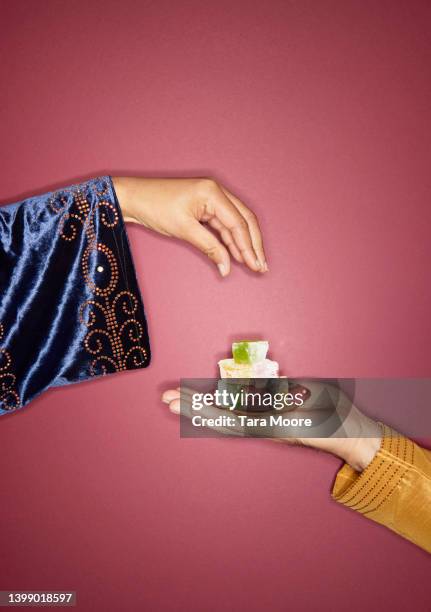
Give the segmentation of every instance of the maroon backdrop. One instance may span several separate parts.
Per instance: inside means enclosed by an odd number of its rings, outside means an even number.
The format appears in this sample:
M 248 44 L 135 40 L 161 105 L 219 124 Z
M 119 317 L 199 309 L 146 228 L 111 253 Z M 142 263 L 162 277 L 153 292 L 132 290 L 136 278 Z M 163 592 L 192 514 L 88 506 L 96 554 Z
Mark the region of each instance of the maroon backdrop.
M 430 185 L 430 2 L 417 0 L 178 1 L 8 1 L 1 1 L 1 200 L 5 202 L 101 173 L 157 175 L 216 175 L 258 212 L 265 235 L 270 273 L 258 278 L 235 266 L 230 278 L 222 281 L 206 259 L 184 246 L 134 227 L 129 232 L 148 314 L 154 357 L 151 369 L 48 392 L 17 415 L 0 418 L 2 472 L 0 589 L 76 589 L 80 610 L 220 611 L 225 610 L 297 610 L 430 609 L 430 555 L 331 501 L 328 493 L 339 462 L 331 457 L 261 441 L 179 439 L 179 423 L 160 402 L 160 392 L 181 377 L 211 376 L 233 337 L 256 335 L 270 339 L 272 357 L 280 361 L 285 374 L 332 376 L 431 376 Z

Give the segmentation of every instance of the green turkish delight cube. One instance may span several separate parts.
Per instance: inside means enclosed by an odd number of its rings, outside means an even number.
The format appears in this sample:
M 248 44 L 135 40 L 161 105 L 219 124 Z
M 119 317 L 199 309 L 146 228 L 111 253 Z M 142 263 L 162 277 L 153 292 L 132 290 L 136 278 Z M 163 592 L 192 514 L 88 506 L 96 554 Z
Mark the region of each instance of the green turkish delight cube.
M 268 341 L 240 341 L 232 343 L 232 352 L 234 360 L 237 364 L 247 364 L 249 365 L 260 362 L 265 360 L 268 351 L 269 345 Z

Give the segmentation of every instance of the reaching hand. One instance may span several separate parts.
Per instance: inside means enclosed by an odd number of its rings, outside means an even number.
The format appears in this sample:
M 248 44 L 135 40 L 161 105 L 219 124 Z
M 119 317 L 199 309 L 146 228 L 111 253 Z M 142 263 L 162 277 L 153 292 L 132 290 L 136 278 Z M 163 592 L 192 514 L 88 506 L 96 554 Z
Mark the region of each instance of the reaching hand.
M 137 178 L 122 177 L 112 179 L 125 221 L 135 222 L 166 236 L 177 238 L 188 242 L 204 253 L 216 264 L 221 275 L 226 277 L 230 271 L 230 255 L 237 261 L 245 264 L 253 271 L 262 273 L 268 271 L 259 225 L 256 216 L 247 206 L 225 188 L 212 179 L 177 178 Z M 206 226 L 210 227 L 218 233 L 220 240 Z

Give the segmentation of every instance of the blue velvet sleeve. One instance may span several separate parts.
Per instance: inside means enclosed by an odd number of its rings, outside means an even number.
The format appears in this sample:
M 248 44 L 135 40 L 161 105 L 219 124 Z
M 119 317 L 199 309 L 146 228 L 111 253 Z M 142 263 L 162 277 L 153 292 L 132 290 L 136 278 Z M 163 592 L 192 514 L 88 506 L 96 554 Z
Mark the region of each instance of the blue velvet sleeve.
M 61 190 L 32 198 L 0 208 L 0 415 L 22 407 L 47 388 L 86 380 L 99 375 L 146 367 L 151 359 L 146 319 L 122 215 L 110 177 L 101 177 Z

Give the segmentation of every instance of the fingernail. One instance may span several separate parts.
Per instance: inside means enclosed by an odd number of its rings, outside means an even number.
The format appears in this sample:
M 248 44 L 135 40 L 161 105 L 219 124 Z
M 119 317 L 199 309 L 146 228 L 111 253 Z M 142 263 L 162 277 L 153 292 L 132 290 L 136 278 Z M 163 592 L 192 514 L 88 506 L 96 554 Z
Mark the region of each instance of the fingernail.
M 166 399 L 162 398 L 162 402 L 164 402 L 164 403 L 169 405 L 170 401 Z
M 219 270 L 221 276 L 224 277 L 225 277 L 227 273 L 225 265 L 220 263 L 221 264 L 217 264 L 217 266 Z
M 257 261 L 255 262 L 258 269 L 259 267 L 259 270 L 262 266 L 261 262 L 259 260 L 255 260 Z
M 293 389 L 291 389 L 292 393 L 302 395 L 303 399 L 307 399 L 309 398 L 311 394 L 310 390 L 305 387 L 301 385 L 294 385 Z
M 180 410 L 176 405 L 172 404 L 170 407 L 170 411 L 175 414 L 180 414 Z

